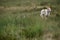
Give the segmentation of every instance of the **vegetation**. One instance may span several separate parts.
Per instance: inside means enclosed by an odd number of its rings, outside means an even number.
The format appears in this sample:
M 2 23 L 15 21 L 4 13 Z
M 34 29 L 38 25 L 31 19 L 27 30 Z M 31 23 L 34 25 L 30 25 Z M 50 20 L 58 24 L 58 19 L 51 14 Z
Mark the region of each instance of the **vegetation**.
M 58 7 L 60 7 L 59 3 L 60 5 L 59 0 L 54 0 L 56 1 L 50 0 L 45 1 L 47 0 L 0 0 L 0 40 L 42 40 L 44 35 L 44 34 L 48 34 L 49 32 L 53 34 L 53 37 L 52 38 L 56 40 L 60 40 L 59 37 L 60 39 L 60 31 L 59 33 L 60 29 L 60 14 L 59 14 L 60 12 L 60 8 Z M 40 15 L 40 11 L 43 6 L 45 6 L 48 5 L 49 6 L 50 5 L 52 9 L 51 15 L 50 18 L 49 16 L 47 20 L 43 19 L 41 19 Z

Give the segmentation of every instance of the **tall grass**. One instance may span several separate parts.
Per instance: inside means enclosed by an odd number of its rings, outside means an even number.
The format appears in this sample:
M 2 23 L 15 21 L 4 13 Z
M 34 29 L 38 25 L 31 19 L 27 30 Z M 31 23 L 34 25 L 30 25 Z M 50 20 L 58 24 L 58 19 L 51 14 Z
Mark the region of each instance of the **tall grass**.
M 40 3 L 44 2 L 43 1 L 46 2 L 43 0 L 0 0 L 1 4 L 0 2 L 1 6 L 5 6 L 6 8 L 0 9 L 0 40 L 33 40 L 34 38 L 38 38 L 36 39 L 41 40 L 42 37 L 44 33 L 53 32 L 54 34 L 54 38 L 58 39 L 59 40 L 60 34 L 59 30 L 60 32 L 60 24 L 59 26 L 60 22 L 60 18 L 59 9 L 60 11 L 59 7 L 55 6 L 55 8 L 52 8 L 52 13 L 50 18 L 49 16 L 47 20 L 43 19 L 41 19 L 40 14 L 40 9 L 39 8 L 35 9 L 33 9 L 29 10 L 29 7 L 27 8 L 28 10 L 21 9 L 17 10 L 19 9 L 15 10 L 14 9 L 12 10 L 6 10 L 7 7 L 9 8 L 11 6 L 12 7 L 13 6 L 17 7 L 16 6 L 20 7 L 20 6 L 24 7 L 23 6 L 27 7 L 25 6 L 33 6 L 42 5 Z M 50 0 L 46 1 L 48 2 Z M 23 10 L 22 12 L 20 11 Z M 46 3 L 42 3 L 44 4 Z
M 48 4 L 55 3 L 51 0 L 46 0 L 48 1 L 44 0 L 0 0 L 0 6 L 6 6 L 4 7 L 9 6 L 7 7 L 12 6 L 31 6 L 36 5 L 45 4 L 50 3 Z M 42 4 L 42 2 L 43 2 L 43 3 Z
M 42 19 L 41 19 L 39 15 L 39 11 L 35 12 L 36 11 L 32 12 L 24 12 L 26 13 L 15 12 L 15 15 L 12 11 L 8 12 L 10 11 L 6 12 L 5 11 L 5 16 L 4 13 L 0 15 L 0 40 L 23 40 L 25 37 L 27 39 L 28 38 L 32 39 L 30 38 L 36 38 L 41 37 L 44 33 L 48 31 L 52 32 L 59 31 L 58 28 L 59 30 L 59 19 L 60 21 L 59 16 L 54 16 L 56 17 L 52 16 L 47 19 L 48 20 Z M 25 15 L 20 15 L 23 14 Z M 28 15 L 29 14 L 31 15 Z M 58 19 L 58 20 L 57 21 L 57 19 Z M 56 29 L 57 29 L 57 30 L 56 31 Z
M 17 40 L 18 39 L 20 40 L 20 37 L 24 37 L 25 36 L 26 38 L 28 37 L 28 38 L 32 38 L 35 37 L 35 35 L 38 35 L 38 36 L 42 34 L 42 29 L 41 30 L 40 23 L 38 24 L 39 18 L 35 18 L 38 17 L 37 15 L 32 15 L 32 16 L 31 15 L 30 16 L 25 15 L 25 18 L 24 15 L 21 16 L 19 13 L 18 14 L 9 14 L 9 13 L 6 13 L 5 15 L 4 14 L 1 14 L 0 18 L 1 20 L 0 20 L 0 27 L 1 29 L 0 29 L 0 40 Z M 36 19 L 38 19 L 36 20 Z M 37 21 L 38 20 L 38 21 Z M 38 33 L 38 34 L 37 34 Z

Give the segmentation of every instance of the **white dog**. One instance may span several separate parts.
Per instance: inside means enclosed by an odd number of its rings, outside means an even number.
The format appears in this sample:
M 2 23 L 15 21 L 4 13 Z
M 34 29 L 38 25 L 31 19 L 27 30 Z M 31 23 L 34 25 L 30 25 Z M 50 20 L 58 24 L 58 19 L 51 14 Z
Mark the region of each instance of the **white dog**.
M 40 16 L 43 18 L 45 15 L 45 17 L 50 16 L 51 8 L 45 8 L 47 9 L 42 9 L 41 12 Z

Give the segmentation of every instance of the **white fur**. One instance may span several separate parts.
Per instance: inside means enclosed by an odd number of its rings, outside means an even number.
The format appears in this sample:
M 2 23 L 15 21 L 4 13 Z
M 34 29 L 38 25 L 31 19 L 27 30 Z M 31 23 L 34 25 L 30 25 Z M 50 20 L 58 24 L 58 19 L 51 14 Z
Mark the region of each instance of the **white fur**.
M 45 9 L 42 9 L 41 12 L 40 16 L 43 18 L 44 15 L 45 17 L 48 16 L 50 16 L 51 9 L 49 8 Z

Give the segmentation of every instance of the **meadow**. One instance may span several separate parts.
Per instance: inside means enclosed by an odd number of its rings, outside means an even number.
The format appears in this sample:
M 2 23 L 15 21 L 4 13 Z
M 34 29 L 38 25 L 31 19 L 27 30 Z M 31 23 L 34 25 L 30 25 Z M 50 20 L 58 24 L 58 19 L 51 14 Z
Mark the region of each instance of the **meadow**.
M 47 40 L 45 39 L 44 39 L 44 35 L 51 34 L 52 34 L 52 38 L 50 39 L 54 40 L 52 39 L 56 40 L 60 40 L 60 16 L 59 11 L 60 13 L 60 7 L 59 9 L 60 5 L 51 4 L 49 0 L 46 1 L 50 3 L 46 4 L 48 5 L 51 5 L 52 6 L 52 10 L 50 18 L 49 16 L 47 20 L 41 18 L 40 15 L 40 11 L 43 6 L 41 6 L 41 5 L 42 2 L 45 2 L 43 5 L 45 6 L 45 4 L 46 3 L 45 1 L 41 0 L 32 0 L 34 1 L 30 0 L 0 0 L 0 40 Z M 45 37 L 48 38 L 50 37 Z

